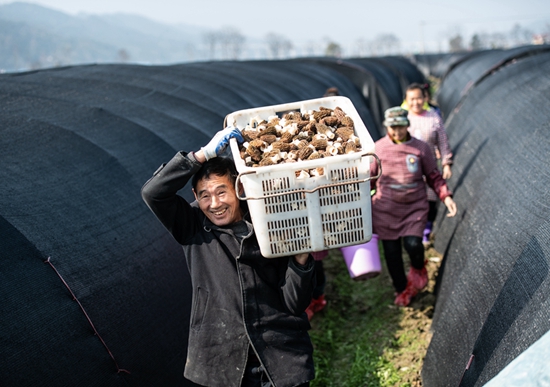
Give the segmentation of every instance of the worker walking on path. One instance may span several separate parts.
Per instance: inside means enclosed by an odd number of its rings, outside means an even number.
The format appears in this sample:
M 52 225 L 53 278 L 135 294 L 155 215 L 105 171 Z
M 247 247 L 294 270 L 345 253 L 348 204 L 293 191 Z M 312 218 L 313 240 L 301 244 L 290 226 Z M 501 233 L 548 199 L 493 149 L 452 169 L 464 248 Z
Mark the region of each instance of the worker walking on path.
M 410 124 L 409 131 L 411 135 L 427 143 L 430 147 L 431 152 L 434 158 L 438 159 L 442 167 L 442 175 L 445 180 L 450 179 L 452 175 L 451 167 L 453 162 L 453 155 L 444 126 L 442 119 L 436 110 L 432 109 L 427 110 L 425 107 L 427 102 L 424 86 L 416 83 L 413 83 L 407 87 L 405 100 L 409 110 L 408 117 Z M 427 191 L 429 207 L 428 217 L 423 234 L 423 243 L 426 248 L 430 243 L 430 236 L 437 213 L 438 195 L 427 185 Z
M 438 168 L 428 144 L 411 136 L 408 131 L 409 125 L 408 112 L 399 106 L 386 110 L 384 124 L 387 129 L 387 135 L 375 143 L 375 152 L 381 160 L 382 175 L 370 184 L 376 191 L 372 199 L 372 213 L 373 233 L 378 234 L 382 244 L 386 262 L 396 293 L 395 304 L 401 306 L 409 305 L 413 297 L 427 285 L 428 278 L 425 266 L 424 249 L 422 242 L 423 231 L 428 215 L 428 204 L 424 179 L 424 175 L 428 185 L 432 187 L 448 208 L 450 217 L 455 216 L 458 210 L 450 192 Z M 405 274 L 402 252 L 403 246 L 409 256 L 411 265 L 408 275 Z M 374 162 L 371 166 L 371 177 L 378 174 L 378 164 Z

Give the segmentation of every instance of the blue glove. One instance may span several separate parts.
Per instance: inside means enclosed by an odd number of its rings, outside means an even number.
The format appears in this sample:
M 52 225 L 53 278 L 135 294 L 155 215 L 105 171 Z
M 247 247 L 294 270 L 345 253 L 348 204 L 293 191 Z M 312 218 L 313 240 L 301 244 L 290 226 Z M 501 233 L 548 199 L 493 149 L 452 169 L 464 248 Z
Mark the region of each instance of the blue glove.
M 240 131 L 234 127 L 230 126 L 216 133 L 207 145 L 201 148 L 205 156 L 206 160 L 216 157 L 225 151 L 228 145 L 231 138 L 236 138 L 239 143 L 245 142 L 243 138 Z

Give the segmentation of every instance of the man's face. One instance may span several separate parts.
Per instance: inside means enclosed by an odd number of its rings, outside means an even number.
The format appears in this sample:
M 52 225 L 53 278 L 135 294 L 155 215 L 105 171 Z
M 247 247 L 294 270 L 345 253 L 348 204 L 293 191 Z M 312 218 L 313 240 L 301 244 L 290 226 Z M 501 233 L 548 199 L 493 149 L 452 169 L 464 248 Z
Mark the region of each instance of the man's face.
M 421 114 L 424 110 L 423 106 L 426 100 L 423 91 L 419 89 L 414 89 L 406 91 L 406 100 L 408 107 L 410 111 L 416 114 Z
M 235 189 L 228 176 L 211 175 L 202 179 L 197 182 L 196 187 L 193 191 L 198 202 L 200 208 L 210 221 L 217 226 L 225 226 L 243 219 L 239 201 L 236 194 Z
M 397 142 L 402 142 L 406 140 L 408 131 L 408 126 L 390 126 L 386 128 L 387 132 L 391 139 Z

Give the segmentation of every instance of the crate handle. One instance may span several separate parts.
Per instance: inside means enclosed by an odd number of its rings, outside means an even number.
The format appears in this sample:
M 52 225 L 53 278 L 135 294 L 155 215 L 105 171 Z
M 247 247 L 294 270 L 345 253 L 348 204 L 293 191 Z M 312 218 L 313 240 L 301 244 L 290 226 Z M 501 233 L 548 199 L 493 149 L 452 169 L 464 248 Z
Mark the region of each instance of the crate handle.
M 320 186 L 310 190 L 306 189 L 302 189 L 272 194 L 256 197 L 249 197 L 247 196 L 241 197 L 239 193 L 239 184 L 241 176 L 249 174 L 258 173 L 255 171 L 248 171 L 240 173 L 237 177 L 235 183 L 235 191 L 239 200 L 255 200 L 286 195 L 290 194 L 299 193 L 312 193 L 320 189 L 325 188 L 335 187 L 343 185 L 353 184 L 358 183 L 363 183 L 373 179 L 377 179 L 381 176 L 382 172 L 382 168 L 380 159 L 376 154 L 371 152 L 368 152 L 361 155 L 361 157 L 369 156 L 373 156 L 375 158 L 378 165 L 378 173 L 375 177 L 369 176 L 368 178 L 364 179 L 349 181 L 337 183 L 333 183 Z

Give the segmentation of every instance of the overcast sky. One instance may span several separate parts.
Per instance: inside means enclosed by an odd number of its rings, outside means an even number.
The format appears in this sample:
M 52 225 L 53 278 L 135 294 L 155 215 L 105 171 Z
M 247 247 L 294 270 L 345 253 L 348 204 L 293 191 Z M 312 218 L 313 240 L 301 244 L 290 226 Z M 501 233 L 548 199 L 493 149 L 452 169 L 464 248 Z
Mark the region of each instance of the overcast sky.
M 474 32 L 507 32 L 517 23 L 536 32 L 550 29 L 550 0 L 322 0 L 178 0 L 29 0 L 26 2 L 38 4 L 74 15 L 82 12 L 91 14 L 130 13 L 145 16 L 154 20 L 170 24 L 183 23 L 215 28 L 234 25 L 244 36 L 262 38 L 267 32 L 274 32 L 285 36 L 294 42 L 301 43 L 327 38 L 343 46 L 349 45 L 360 39 L 370 41 L 380 34 L 393 33 L 400 39 L 402 45 L 430 48 L 447 44 L 450 36 L 459 31 L 467 41 Z M 0 4 L 10 3 L 14 0 L 0 0 Z

